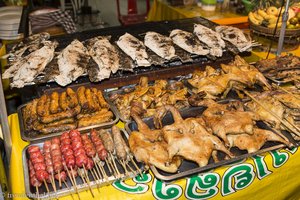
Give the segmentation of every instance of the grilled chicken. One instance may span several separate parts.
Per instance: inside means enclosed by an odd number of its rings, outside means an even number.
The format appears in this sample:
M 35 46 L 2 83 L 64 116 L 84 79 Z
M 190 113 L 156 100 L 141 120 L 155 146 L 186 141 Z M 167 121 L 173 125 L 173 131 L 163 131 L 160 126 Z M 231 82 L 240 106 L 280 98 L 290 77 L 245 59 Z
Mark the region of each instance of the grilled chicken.
M 242 30 L 234 27 L 228 26 L 218 26 L 215 28 L 216 32 L 217 32 L 221 35 L 222 39 L 228 41 L 238 48 L 239 51 L 242 52 L 247 51 L 251 51 L 252 44 L 251 41 L 248 41 Z
M 74 40 L 73 42 L 64 49 L 62 51 L 57 57 L 58 61 L 57 61 L 59 69 L 60 74 L 54 77 L 54 79 L 59 85 L 64 86 L 65 86 L 76 80 L 77 78 L 86 72 L 86 67 L 89 61 L 89 56 L 87 50 L 81 42 L 77 40 Z
M 139 40 L 135 37 L 128 33 L 125 33 L 125 34 L 121 36 L 117 42 L 117 45 L 129 56 L 136 62 L 138 66 L 150 66 L 151 64 L 148 60 L 148 56 L 146 52 L 146 48 L 144 44 Z
M 172 39 L 168 37 L 155 32 L 147 32 L 144 40 L 145 46 L 152 50 L 154 52 L 161 57 L 167 60 L 171 60 L 172 58 L 176 57 L 175 53 L 175 49 L 173 46 Z
M 139 116 L 137 112 L 133 111 L 132 114 L 133 119 L 135 120 L 138 126 L 138 131 L 134 131 L 130 134 L 129 139 L 129 146 L 131 151 L 134 155 L 137 161 L 143 162 L 148 165 L 153 165 L 158 168 L 164 171 L 172 173 L 176 172 L 181 163 L 181 159 L 178 157 L 174 157 L 173 159 L 169 159 L 169 156 L 167 150 L 167 143 L 161 139 L 161 130 L 151 130 L 142 120 Z
M 194 27 L 194 33 L 198 38 L 201 42 L 205 43 L 209 48 L 210 46 L 210 54 L 214 56 L 221 57 L 223 53 L 222 47 L 223 48 L 225 48 L 225 43 L 222 39 L 220 34 L 219 33 L 212 30 L 211 29 L 199 24 L 195 24 Z
M 45 68 L 49 62 L 53 59 L 54 55 L 55 48 L 56 48 L 58 43 L 56 42 L 47 41 L 43 42 L 44 46 L 41 48 L 33 52 L 27 56 L 21 59 L 14 63 L 14 65 L 9 68 L 3 75 L 3 78 L 6 78 L 13 77 L 12 84 L 11 82 L 11 87 L 15 87 L 19 88 L 24 87 L 25 84 L 33 81 L 35 77 L 42 73 Z
M 230 144 L 230 147 L 237 147 L 242 150 L 247 150 L 249 154 L 257 151 L 268 141 L 273 141 L 282 143 L 288 145 L 286 146 L 290 146 L 290 143 L 285 140 L 271 131 L 257 128 L 254 128 L 253 133 L 253 135 L 246 134 L 232 135 L 227 135 L 228 140 Z
M 174 29 L 170 34 L 170 38 L 172 39 L 173 43 L 179 46 L 179 47 L 192 54 L 202 55 L 206 55 L 209 54 L 209 50 L 208 49 L 204 49 L 203 46 L 196 36 L 189 32 L 183 31 L 184 30 Z
M 178 110 L 171 106 L 163 106 L 158 109 L 155 116 L 155 123 L 156 127 L 161 127 L 161 120 L 168 110 L 173 114 L 174 123 L 170 125 L 164 126 L 162 129 L 164 138 L 168 145 L 167 149 L 168 149 L 169 158 L 173 158 L 173 156 L 181 156 L 188 160 L 194 161 L 201 167 L 206 166 L 209 160 L 212 155 L 213 151 L 219 150 L 231 157 L 234 157 L 229 151 L 217 137 L 209 133 L 199 121 L 198 119 L 194 118 L 188 118 L 183 120 Z
M 89 70 L 89 77 L 92 82 L 97 82 L 110 77 L 111 72 L 114 73 L 119 69 L 119 57 L 117 52 L 115 48 L 109 41 L 110 37 L 107 37 L 99 36 L 88 40 L 88 50 L 89 54 L 92 58 L 97 64 L 97 66 L 96 70 Z

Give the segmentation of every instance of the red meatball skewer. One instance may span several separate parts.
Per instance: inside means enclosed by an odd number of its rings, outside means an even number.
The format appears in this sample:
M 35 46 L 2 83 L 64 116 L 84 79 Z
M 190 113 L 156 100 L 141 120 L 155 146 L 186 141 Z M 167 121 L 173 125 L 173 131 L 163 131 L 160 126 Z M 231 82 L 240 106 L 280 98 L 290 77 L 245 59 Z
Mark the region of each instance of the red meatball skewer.
M 51 146 L 51 141 L 49 140 L 47 141 L 45 141 L 43 147 L 43 151 L 45 159 L 46 167 L 46 171 L 52 176 L 48 179 L 50 179 L 52 186 L 55 192 L 56 192 L 56 187 L 54 181 L 54 172 L 52 159 L 51 154 L 50 148 Z
M 30 184 L 34 187 L 36 188 L 37 197 L 39 200 L 39 192 L 38 188 L 42 185 L 42 182 L 41 182 L 37 179 L 36 174 L 33 167 L 32 163 L 29 159 L 28 161 L 29 170 L 30 180 Z
M 62 159 L 62 153 L 60 149 L 60 142 L 59 138 L 56 137 L 51 139 L 51 143 L 50 150 L 53 164 L 53 168 L 55 173 L 59 175 L 55 177 L 58 177 L 59 182 L 59 186 L 60 188 L 62 187 L 61 178 L 60 180 L 61 176 L 60 174 L 63 170 Z

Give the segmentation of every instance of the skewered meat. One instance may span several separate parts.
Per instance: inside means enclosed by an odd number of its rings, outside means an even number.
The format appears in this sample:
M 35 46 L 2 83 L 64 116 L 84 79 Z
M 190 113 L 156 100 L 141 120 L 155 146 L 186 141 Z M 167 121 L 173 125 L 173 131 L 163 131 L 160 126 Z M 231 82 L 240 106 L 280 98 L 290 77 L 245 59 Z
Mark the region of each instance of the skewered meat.
M 134 131 L 130 134 L 129 139 L 129 146 L 131 151 L 139 162 L 143 162 L 147 165 L 153 165 L 162 170 L 172 173 L 176 172 L 181 163 L 181 159 L 176 155 L 173 159 L 169 159 L 167 148 L 167 143 L 164 141 L 159 141 L 157 135 L 161 135 L 161 130 L 155 130 L 151 131 L 150 129 L 142 120 L 136 113 L 133 113 L 133 118 L 138 125 L 138 131 Z M 155 133 L 152 136 L 151 132 Z
M 29 159 L 28 161 L 29 170 L 30 180 L 30 184 L 35 187 L 40 187 L 42 184 L 42 182 L 37 179 L 35 171 L 31 161 Z
M 115 143 L 114 145 L 113 139 L 111 135 L 107 130 L 102 129 L 99 131 L 101 139 L 103 142 L 105 148 L 108 152 L 113 153 L 115 148 Z
M 286 106 L 291 109 L 300 109 L 300 95 L 298 94 L 291 94 L 281 91 L 276 90 L 271 92 L 270 95 L 278 100 Z
M 24 87 L 25 84 L 33 81 L 35 77 L 42 73 L 48 63 L 53 59 L 54 55 L 54 51 L 57 46 L 58 42 L 45 41 L 43 47 L 33 52 L 27 56 L 21 59 L 14 63 L 14 65 L 4 72 L 3 77 L 4 79 L 8 78 L 12 78 L 11 87 L 15 87 L 20 88 Z
M 247 51 L 251 51 L 252 43 L 251 41 L 247 40 L 247 39 L 242 30 L 231 26 L 218 26 L 215 28 L 216 32 L 217 32 L 221 35 L 222 39 L 228 41 L 238 48 L 239 51 L 242 52 Z
M 122 160 L 126 160 L 127 156 L 124 145 L 122 140 L 122 136 L 120 130 L 117 126 L 113 126 L 112 129 L 112 133 L 113 139 L 115 146 L 116 154 L 118 158 Z
M 105 112 L 101 111 L 99 111 L 94 114 L 89 115 L 91 116 L 84 117 L 78 120 L 78 127 L 82 127 L 91 126 L 111 121 L 112 117 L 113 117 L 113 113 L 110 111 Z
M 158 109 L 155 117 L 155 121 L 156 127 L 161 127 L 161 120 L 168 110 L 172 113 L 174 119 L 174 123 L 170 125 L 164 126 L 162 129 L 164 138 L 168 145 L 168 152 L 169 158 L 173 158 L 173 156 L 178 155 L 188 160 L 194 161 L 201 167 L 207 165 L 210 158 L 214 150 L 219 150 L 225 153 L 230 157 L 234 157 L 231 153 L 216 136 L 214 136 L 205 129 L 197 119 L 193 118 L 188 118 L 183 120 L 178 110 L 171 106 L 165 106 Z
M 59 112 L 60 111 L 59 102 L 59 96 L 58 92 L 53 92 L 51 95 L 51 100 L 50 109 L 50 113 L 55 114 Z
M 253 135 L 246 134 L 232 135 L 227 135 L 228 140 L 230 144 L 230 148 L 235 146 L 242 150 L 247 150 L 249 154 L 257 151 L 268 141 L 273 141 L 282 143 L 288 145 L 286 146 L 290 146 L 290 143 L 285 140 L 271 131 L 262 129 L 254 128 Z
M 146 48 L 142 42 L 130 34 L 128 33 L 126 33 L 120 37 L 117 42 L 117 44 L 119 47 L 121 49 L 136 62 L 138 66 L 150 66 L 151 64 L 148 60 L 148 56 L 146 52 Z
M 205 43 L 210 49 L 210 54 L 214 56 L 221 57 L 223 53 L 222 47 L 223 48 L 225 48 L 225 43 L 222 39 L 220 34 L 219 33 L 214 31 L 211 29 L 204 26 L 200 24 L 195 24 L 194 27 L 194 33 L 198 38 L 201 42 Z
M 29 158 L 32 164 L 33 168 L 34 169 L 37 180 L 41 182 L 44 182 L 49 180 L 49 175 L 46 170 L 46 166 L 45 162 L 44 158 L 45 159 L 39 147 L 35 146 L 30 146 L 32 147 L 28 148 Z
M 92 130 L 91 133 L 91 139 L 93 143 L 95 146 L 96 151 L 98 156 L 102 161 L 106 159 L 107 155 L 107 152 L 104 146 L 102 141 L 99 136 L 99 134 L 96 130 Z
M 171 60 L 171 59 L 176 57 L 175 52 L 175 48 L 174 48 L 172 43 L 172 39 L 168 37 L 155 32 L 150 31 L 146 33 L 144 40 L 145 46 L 152 50 L 154 52 L 161 57 L 167 60 Z
M 119 56 L 117 51 L 113 45 L 109 42 L 110 37 L 107 37 L 99 36 L 88 40 L 88 50 L 89 54 L 97 64 L 98 67 L 94 70 L 89 70 L 89 77 L 92 82 L 97 82 L 110 77 L 111 72 L 114 73 L 119 69 Z
M 64 86 L 65 86 L 76 80 L 78 77 L 85 73 L 87 64 L 88 64 L 89 60 L 89 56 L 87 52 L 87 50 L 80 41 L 76 40 L 75 40 L 64 49 L 62 51 L 58 56 L 58 65 L 60 74 L 59 75 L 54 77 L 54 79 L 59 85 Z
M 176 29 L 170 33 L 170 38 L 172 39 L 173 43 L 179 46 L 179 47 L 192 54 L 202 55 L 206 55 L 209 54 L 209 50 L 208 49 L 204 49 L 203 46 L 197 38 L 193 34 L 182 30 Z

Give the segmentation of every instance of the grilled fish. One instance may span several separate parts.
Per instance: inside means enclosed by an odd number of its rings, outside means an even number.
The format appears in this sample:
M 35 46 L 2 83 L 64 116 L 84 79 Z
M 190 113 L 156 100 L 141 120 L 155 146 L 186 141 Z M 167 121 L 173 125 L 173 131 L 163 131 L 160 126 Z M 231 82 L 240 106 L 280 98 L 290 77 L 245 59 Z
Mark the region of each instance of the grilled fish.
M 182 30 L 176 29 L 170 33 L 170 36 L 174 43 L 180 47 L 181 48 L 190 53 L 200 55 L 205 55 L 209 54 L 209 50 L 203 48 L 202 44 L 201 43 L 193 34 Z
M 144 44 L 139 40 L 135 37 L 128 33 L 125 33 L 125 34 L 121 36 L 117 42 L 117 44 L 121 49 L 123 51 L 134 60 L 135 60 L 138 66 L 150 66 L 151 64 L 148 60 L 148 55 L 146 52 L 146 48 Z
M 144 39 L 145 46 L 152 50 L 154 52 L 159 56 L 167 60 L 171 60 L 172 58 L 176 57 L 175 52 L 175 48 L 174 48 L 172 43 L 172 39 L 168 37 L 155 32 L 150 32 L 152 31 L 148 32 L 147 32 Z
M 89 73 L 90 80 L 94 82 L 100 81 L 104 79 L 109 78 L 111 73 L 116 73 L 119 68 L 120 63 L 119 62 L 119 56 L 115 48 L 109 41 L 110 37 L 106 37 L 101 36 L 90 39 L 88 42 L 88 52 L 89 54 L 97 64 L 97 71 L 93 70 L 93 74 Z
M 201 42 L 205 43 L 210 49 L 210 54 L 214 56 L 221 57 L 223 53 L 222 48 L 225 48 L 225 43 L 222 39 L 220 34 L 204 26 L 199 24 L 195 24 L 194 27 L 194 33 L 198 38 Z
M 228 26 L 218 26 L 215 28 L 216 32 L 220 33 L 221 36 L 223 40 L 225 40 L 237 47 L 240 52 L 249 51 L 251 51 L 252 43 L 251 41 L 247 40 L 247 39 L 243 32 L 239 29 L 234 27 Z
M 55 40 L 54 42 L 48 41 L 44 41 L 44 46 L 41 48 L 33 52 L 27 56 L 26 56 L 17 62 L 3 74 L 3 77 L 6 78 L 13 76 L 13 81 L 12 79 L 11 87 L 15 87 L 20 88 L 24 87 L 25 84 L 33 81 L 35 77 L 42 73 L 48 63 L 53 59 L 54 55 L 55 48 L 56 48 L 58 44 Z M 10 70 L 12 69 L 17 69 L 15 70 Z
M 86 72 L 86 67 L 88 63 L 90 58 L 87 50 L 81 42 L 77 40 L 75 40 L 64 49 L 62 51 L 58 56 L 57 59 L 57 63 L 59 68 L 59 72 L 60 74 L 54 77 L 54 79 L 59 85 L 64 86 L 65 86 L 76 80 L 77 78 Z

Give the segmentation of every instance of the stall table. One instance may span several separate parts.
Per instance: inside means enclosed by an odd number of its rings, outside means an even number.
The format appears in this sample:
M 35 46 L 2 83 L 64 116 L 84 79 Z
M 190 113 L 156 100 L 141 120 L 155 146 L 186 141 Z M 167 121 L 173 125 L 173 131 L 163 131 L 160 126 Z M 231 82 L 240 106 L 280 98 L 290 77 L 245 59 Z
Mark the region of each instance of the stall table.
M 230 25 L 235 26 L 240 28 L 244 28 L 248 27 L 248 17 L 228 11 L 220 12 L 222 11 L 205 11 L 196 5 L 186 6 L 172 6 L 165 0 L 154 0 L 148 15 L 147 21 L 152 21 L 174 20 L 187 18 L 200 17 L 200 16 L 208 19 L 221 25 Z

